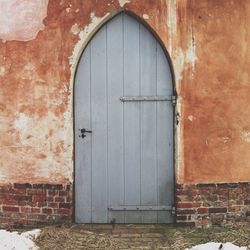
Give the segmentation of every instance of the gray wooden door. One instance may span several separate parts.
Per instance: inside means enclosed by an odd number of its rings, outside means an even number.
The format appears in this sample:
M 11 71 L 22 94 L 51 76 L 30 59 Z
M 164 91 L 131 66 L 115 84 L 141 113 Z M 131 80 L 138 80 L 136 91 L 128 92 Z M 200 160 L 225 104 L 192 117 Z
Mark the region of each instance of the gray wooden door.
M 79 223 L 169 223 L 173 221 L 171 211 L 174 201 L 173 151 L 173 106 L 169 99 L 173 93 L 172 81 L 169 64 L 162 48 L 147 28 L 136 20 L 126 14 L 119 14 L 99 30 L 84 51 L 77 70 L 74 93 L 75 103 L 75 220 Z M 92 133 L 85 132 L 86 137 L 82 138 L 80 129 L 92 130 Z

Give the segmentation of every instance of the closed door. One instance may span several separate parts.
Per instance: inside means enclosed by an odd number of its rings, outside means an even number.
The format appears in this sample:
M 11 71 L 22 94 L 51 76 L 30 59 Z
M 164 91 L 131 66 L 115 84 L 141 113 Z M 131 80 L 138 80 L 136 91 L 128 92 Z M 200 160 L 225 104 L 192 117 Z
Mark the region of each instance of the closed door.
M 75 220 L 79 223 L 170 223 L 174 221 L 171 211 L 174 201 L 173 148 L 173 106 L 171 101 L 173 90 L 170 68 L 166 57 L 160 45 L 146 27 L 133 18 L 126 14 L 119 14 L 100 29 L 86 47 L 80 60 L 76 74 L 74 95 L 75 101 Z

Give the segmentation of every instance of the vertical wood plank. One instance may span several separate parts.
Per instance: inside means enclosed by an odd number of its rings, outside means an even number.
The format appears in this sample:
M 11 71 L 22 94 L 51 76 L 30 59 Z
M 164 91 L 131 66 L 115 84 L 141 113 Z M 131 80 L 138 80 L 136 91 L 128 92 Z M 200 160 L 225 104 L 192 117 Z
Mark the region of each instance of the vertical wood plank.
M 91 136 L 87 136 L 85 139 L 79 138 L 80 133 L 78 129 L 85 128 L 91 128 L 91 109 L 90 90 L 91 86 L 90 81 L 90 46 L 87 46 L 83 54 L 79 64 L 76 76 L 75 87 L 74 91 L 75 103 L 75 160 L 76 164 L 75 171 L 75 182 L 76 186 L 75 193 L 75 218 L 76 222 L 80 223 L 91 222 Z
M 91 42 L 91 92 L 92 114 L 92 187 L 92 222 L 99 223 L 107 223 L 107 95 L 106 97 L 107 89 L 107 68 L 106 61 L 107 63 L 106 52 L 106 24 L 95 36 Z
M 156 128 L 156 102 L 143 102 L 139 105 L 141 105 L 141 205 L 157 205 L 157 170 L 156 147 Z M 141 95 L 156 95 L 156 41 L 152 35 L 143 25 L 140 25 L 140 61 L 141 81 L 140 85 L 141 89 Z M 143 223 L 153 223 L 157 222 L 157 212 L 143 212 Z
M 158 181 L 158 205 L 174 205 L 174 187 L 173 164 L 173 108 L 172 103 L 168 102 L 158 102 L 157 105 L 157 145 Z M 167 59 L 162 49 L 158 43 L 157 48 L 157 95 L 171 95 L 173 92 L 172 85 L 172 81 L 170 69 Z M 163 223 L 172 222 L 171 212 L 158 212 L 158 222 Z
M 126 205 L 140 205 L 140 192 L 141 194 L 140 185 L 140 112 L 140 103 L 133 102 L 124 104 L 124 130 L 125 148 L 124 152 L 125 162 L 125 201 Z M 130 96 L 139 95 L 140 91 L 139 87 L 140 83 L 139 52 L 139 23 L 129 16 L 125 15 L 124 18 L 124 96 Z M 141 212 L 126 212 L 126 217 L 125 219 L 126 223 L 141 223 Z
M 124 169 L 123 146 L 123 137 L 124 139 L 123 130 L 123 103 L 119 99 L 123 93 L 123 15 L 119 15 L 110 21 L 107 25 L 107 51 L 108 95 L 108 167 L 108 184 L 109 198 L 108 202 L 109 206 L 119 206 L 124 205 Z M 109 213 L 109 221 L 115 219 L 116 223 L 124 223 L 124 211 L 115 212 L 113 211 Z

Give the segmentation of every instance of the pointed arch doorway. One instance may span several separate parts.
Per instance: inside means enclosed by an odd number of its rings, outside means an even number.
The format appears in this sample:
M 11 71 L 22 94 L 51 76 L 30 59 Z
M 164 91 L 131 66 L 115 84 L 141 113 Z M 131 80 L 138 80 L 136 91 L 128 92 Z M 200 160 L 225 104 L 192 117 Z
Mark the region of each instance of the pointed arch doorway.
M 120 13 L 104 25 L 95 35 L 86 47 L 81 57 L 76 74 L 74 91 L 75 125 L 75 221 L 79 223 L 169 223 L 173 222 L 172 208 L 174 203 L 173 130 L 173 107 L 172 103 L 173 87 L 170 67 L 163 49 L 147 28 L 132 17 L 124 13 Z

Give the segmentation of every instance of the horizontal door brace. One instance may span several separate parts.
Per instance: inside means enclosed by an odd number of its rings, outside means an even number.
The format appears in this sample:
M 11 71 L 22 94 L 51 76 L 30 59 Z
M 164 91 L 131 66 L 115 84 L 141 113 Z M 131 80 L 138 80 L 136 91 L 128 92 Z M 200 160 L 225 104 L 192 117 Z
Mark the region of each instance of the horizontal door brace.
M 173 207 L 171 206 L 111 206 L 113 207 L 109 207 L 108 210 L 113 211 L 172 211 L 173 209 Z
M 176 102 L 176 96 L 168 95 L 170 96 L 126 96 L 120 97 L 120 100 L 123 102 L 130 102 L 141 101 L 139 102 L 144 101 L 170 101 L 174 103 Z

